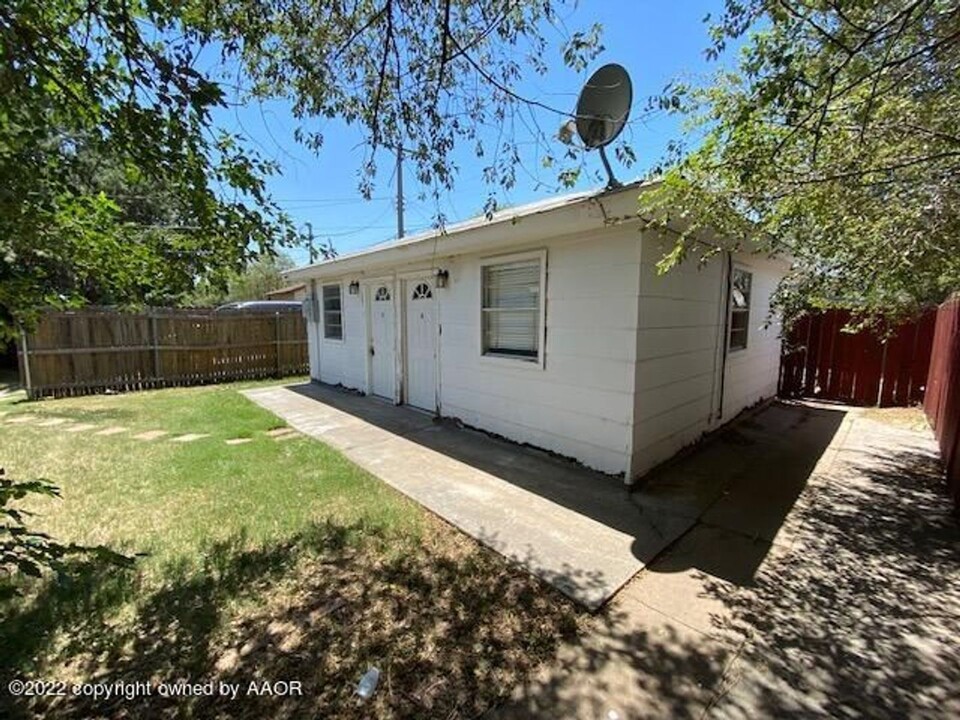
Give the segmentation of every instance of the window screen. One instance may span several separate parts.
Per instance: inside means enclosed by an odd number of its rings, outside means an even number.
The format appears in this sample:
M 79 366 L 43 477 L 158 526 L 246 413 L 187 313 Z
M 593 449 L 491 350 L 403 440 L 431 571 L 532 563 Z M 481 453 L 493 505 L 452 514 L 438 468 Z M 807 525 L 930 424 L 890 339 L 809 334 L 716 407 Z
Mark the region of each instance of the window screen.
M 323 317 L 324 337 L 328 339 L 343 339 L 341 286 L 339 285 L 324 285 L 322 289 L 323 293 Z
M 540 325 L 541 261 L 536 260 L 484 266 L 482 272 L 482 350 L 484 355 L 506 356 L 531 361 L 538 360 L 541 332 Z
M 736 268 L 733 271 L 730 302 L 730 321 L 729 350 L 735 350 L 747 348 L 748 336 L 752 274 L 744 270 Z

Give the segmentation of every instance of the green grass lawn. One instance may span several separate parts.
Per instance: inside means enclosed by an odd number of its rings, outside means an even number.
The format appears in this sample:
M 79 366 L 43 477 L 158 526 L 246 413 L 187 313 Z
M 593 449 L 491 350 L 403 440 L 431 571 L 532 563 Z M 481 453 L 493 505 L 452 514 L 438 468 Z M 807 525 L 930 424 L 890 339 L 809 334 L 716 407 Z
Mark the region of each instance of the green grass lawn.
M 4 676 L 74 683 L 222 681 L 241 683 L 240 697 L 165 698 L 155 694 L 105 699 L 76 696 L 13 698 L 0 693 L 0 713 L 13 717 L 360 717 L 473 716 L 490 706 L 555 652 L 561 639 L 575 633 L 583 618 L 569 602 L 430 515 L 323 444 L 303 436 L 277 441 L 266 434 L 283 423 L 238 393 L 256 382 L 27 403 L 17 394 L 0 400 L 0 463 L 14 479 L 46 478 L 62 487 L 62 499 L 30 500 L 33 525 L 64 541 L 108 547 L 138 557 L 134 570 L 78 564 L 66 578 L 11 579 L 24 594 L 0 608 L 0 671 Z M 358 677 L 372 663 L 383 671 L 382 686 L 372 702 L 359 707 L 351 695 Z M 244 694 L 251 679 L 302 682 L 302 694 L 270 696 Z M 147 442 L 132 436 L 152 429 L 170 434 Z M 171 442 L 170 437 L 189 433 L 209 435 L 188 443 Z M 65 418 L 63 425 L 40 427 L 49 418 Z M 95 434 L 112 426 L 126 429 L 114 435 Z M 227 446 L 226 439 L 243 437 L 252 442 Z M 41 416 L 25 423 L 15 422 L 23 414 Z M 95 427 L 70 433 L 79 423 Z

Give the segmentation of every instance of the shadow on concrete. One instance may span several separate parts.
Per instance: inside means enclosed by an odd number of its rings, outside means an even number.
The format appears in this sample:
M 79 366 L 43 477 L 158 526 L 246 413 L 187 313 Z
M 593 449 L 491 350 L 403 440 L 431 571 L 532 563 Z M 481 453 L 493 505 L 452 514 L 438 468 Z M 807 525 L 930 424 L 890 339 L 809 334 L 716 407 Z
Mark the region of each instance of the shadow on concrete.
M 495 476 L 608 525 L 626 531 L 636 524 L 636 514 L 625 501 L 630 493 L 621 478 L 590 470 L 573 461 L 542 450 L 522 445 L 465 427 L 453 419 L 438 419 L 416 410 L 334 387 L 316 383 L 288 386 L 291 391 L 317 400 L 374 425 Z
M 655 473 L 635 494 L 641 503 L 665 495 L 674 512 L 689 512 L 701 525 L 716 529 L 698 550 L 676 549 L 656 562 L 656 572 L 675 572 L 694 568 L 738 585 L 749 585 L 774 544 L 787 547 L 793 540 L 797 519 L 790 516 L 800 499 L 810 494 L 811 475 L 835 437 L 846 415 L 846 410 L 811 406 L 797 403 L 776 403 L 715 433 L 674 463 Z
M 635 538 L 630 551 L 641 564 L 649 564 L 699 520 L 772 541 L 808 481 L 809 475 L 836 433 L 845 413 L 841 410 L 815 408 L 799 404 L 774 404 L 709 436 L 680 457 L 645 477 L 639 486 L 628 489 L 620 478 L 589 470 L 574 461 L 460 426 L 455 420 L 438 420 L 423 413 L 339 388 L 316 383 L 287 386 L 292 392 L 318 401 L 375 426 L 489 474 Z M 740 582 L 750 578 L 766 554 L 759 550 L 735 571 Z
M 960 633 L 960 532 L 943 489 L 943 475 L 934 449 L 860 426 L 855 420 L 851 434 L 867 434 L 873 441 L 845 443 L 827 475 L 815 479 L 811 497 L 795 509 L 799 522 L 788 545 L 775 546 L 761 538 L 749 540 L 767 551 L 764 563 L 750 575 L 728 567 L 738 565 L 732 548 L 716 541 L 730 532 L 702 523 L 617 597 L 608 613 L 608 621 L 569 651 L 567 662 L 521 690 L 497 717 L 605 717 L 612 710 L 620 717 L 737 718 L 865 717 L 869 718 L 960 717 L 960 665 L 956 660 L 956 640 Z M 679 578 L 679 568 L 695 568 Z

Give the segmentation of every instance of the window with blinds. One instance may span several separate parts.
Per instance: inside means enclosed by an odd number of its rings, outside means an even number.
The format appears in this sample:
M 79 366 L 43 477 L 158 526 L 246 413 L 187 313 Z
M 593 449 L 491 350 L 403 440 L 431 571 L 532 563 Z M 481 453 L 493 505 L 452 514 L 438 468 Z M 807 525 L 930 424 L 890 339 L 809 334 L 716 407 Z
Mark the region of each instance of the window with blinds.
M 482 269 L 482 351 L 484 355 L 508 357 L 535 362 L 539 357 L 541 330 L 540 326 L 541 278 L 541 259 L 536 259 L 502 264 L 485 265 Z
M 734 268 L 732 278 L 730 304 L 730 330 L 728 346 L 730 350 L 740 350 L 747 348 L 748 338 L 752 274 L 744 270 Z
M 322 289 L 323 297 L 323 322 L 324 338 L 328 339 L 343 340 L 341 285 L 324 285 Z

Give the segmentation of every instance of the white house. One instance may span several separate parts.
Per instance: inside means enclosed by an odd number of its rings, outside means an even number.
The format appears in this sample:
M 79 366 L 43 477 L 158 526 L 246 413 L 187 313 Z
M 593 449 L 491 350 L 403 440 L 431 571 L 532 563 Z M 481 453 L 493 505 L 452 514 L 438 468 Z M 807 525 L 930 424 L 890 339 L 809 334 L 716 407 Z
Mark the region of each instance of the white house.
M 286 273 L 287 280 L 306 283 L 311 378 L 460 420 L 465 424 L 571 457 L 596 470 L 623 475 L 629 482 L 744 409 L 776 393 L 780 351 L 779 324 L 767 324 L 771 293 L 787 269 L 786 262 L 753 253 L 718 252 L 707 264 L 687 263 L 661 277 L 654 267 L 664 252 L 664 239 L 644 230 L 637 214 L 638 183 L 620 189 L 558 197 L 396 241 Z

